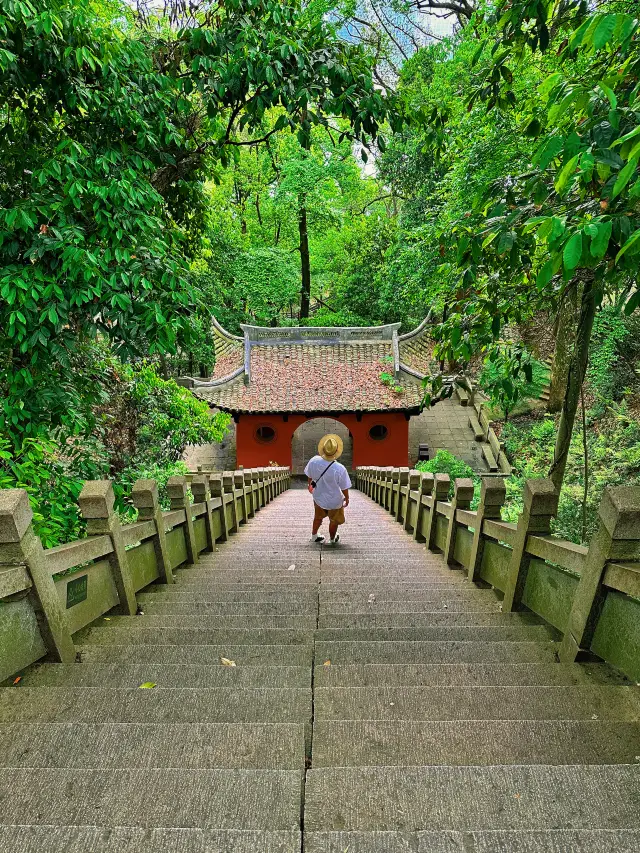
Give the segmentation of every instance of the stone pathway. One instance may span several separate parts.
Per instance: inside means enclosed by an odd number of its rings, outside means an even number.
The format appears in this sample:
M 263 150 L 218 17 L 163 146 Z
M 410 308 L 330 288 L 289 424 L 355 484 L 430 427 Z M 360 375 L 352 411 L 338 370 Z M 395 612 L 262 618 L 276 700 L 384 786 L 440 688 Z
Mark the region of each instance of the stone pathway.
M 291 490 L 262 510 L 241 532 L 193 567 L 180 571 L 175 586 L 156 585 L 139 596 L 144 615 L 103 619 L 79 637 L 81 664 L 34 666 L 17 686 L 0 690 L 0 850 L 15 853 L 314 853 L 635 853 L 640 849 L 640 703 L 637 689 L 603 665 L 556 664 L 556 635 L 531 614 L 503 614 L 493 591 L 473 586 L 405 534 L 384 510 L 356 491 L 339 549 L 309 544 L 310 496 L 303 490 Z

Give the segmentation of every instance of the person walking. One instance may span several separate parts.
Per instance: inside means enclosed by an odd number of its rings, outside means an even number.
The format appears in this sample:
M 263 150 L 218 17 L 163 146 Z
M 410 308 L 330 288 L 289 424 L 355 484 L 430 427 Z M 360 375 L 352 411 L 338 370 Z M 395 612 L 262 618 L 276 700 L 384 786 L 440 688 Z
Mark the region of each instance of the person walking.
M 344 510 L 349 504 L 349 490 L 352 485 L 346 467 L 337 461 L 343 451 L 343 441 L 337 434 L 328 434 L 321 439 L 318 446 L 318 454 L 309 461 L 304 472 L 308 478 L 308 487 L 313 496 L 314 504 L 314 517 L 312 527 L 312 542 L 322 543 L 326 539 L 318 532 L 325 517 L 329 516 L 329 528 L 330 544 L 336 545 L 339 541 L 338 526 L 345 522 Z

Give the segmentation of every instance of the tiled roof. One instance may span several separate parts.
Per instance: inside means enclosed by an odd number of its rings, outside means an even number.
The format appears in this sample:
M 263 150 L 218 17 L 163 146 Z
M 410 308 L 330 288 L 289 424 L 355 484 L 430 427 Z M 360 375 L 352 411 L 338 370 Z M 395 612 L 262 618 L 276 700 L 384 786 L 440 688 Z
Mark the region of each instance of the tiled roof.
M 433 358 L 434 343 L 430 331 L 428 321 L 424 321 L 417 329 L 410 333 L 398 337 L 398 344 L 400 363 L 423 376 L 437 371 L 438 367 L 437 363 Z
M 244 412 L 331 412 L 397 410 L 415 409 L 419 406 L 422 394 L 420 386 L 406 374 L 398 382 L 403 388 L 403 393 L 397 393 L 380 380 L 381 372 L 393 373 L 393 348 L 390 340 L 363 343 L 256 345 L 251 346 L 250 382 L 245 384 L 243 375 L 226 383 L 214 386 L 195 386 L 194 391 L 198 396 L 227 411 Z
M 213 333 L 216 361 L 213 373 L 211 379 L 221 379 L 232 374 L 244 365 L 244 343 L 242 338 L 233 336 L 228 333 L 214 321 L 212 329 Z

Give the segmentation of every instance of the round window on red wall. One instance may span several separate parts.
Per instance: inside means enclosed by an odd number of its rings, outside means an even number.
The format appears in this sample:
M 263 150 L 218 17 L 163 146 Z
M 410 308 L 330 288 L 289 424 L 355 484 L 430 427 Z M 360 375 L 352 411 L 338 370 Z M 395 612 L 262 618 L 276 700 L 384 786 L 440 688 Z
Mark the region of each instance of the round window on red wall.
M 388 434 L 388 428 L 383 424 L 376 424 L 369 429 L 369 436 L 372 440 L 377 441 L 382 441 L 387 438 Z
M 276 430 L 271 426 L 266 424 L 258 427 L 255 431 L 254 435 L 257 441 L 264 443 L 270 443 L 274 441 L 276 437 Z

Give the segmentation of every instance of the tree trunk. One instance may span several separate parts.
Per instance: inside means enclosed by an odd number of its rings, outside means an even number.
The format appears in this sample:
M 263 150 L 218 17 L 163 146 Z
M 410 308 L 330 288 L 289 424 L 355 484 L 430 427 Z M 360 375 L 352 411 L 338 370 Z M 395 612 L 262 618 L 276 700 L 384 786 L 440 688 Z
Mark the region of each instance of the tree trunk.
M 169 380 L 169 374 L 166 357 L 165 357 L 164 353 L 160 353 L 159 358 L 161 369 L 162 376 L 164 380 Z
M 300 308 L 300 319 L 308 318 L 310 313 L 311 281 L 309 248 L 307 224 L 306 193 L 300 193 L 299 198 L 299 247 L 301 258 L 301 285 Z
M 592 328 L 600 294 L 594 284 L 594 276 L 592 272 L 587 272 L 583 281 L 583 285 L 579 319 L 574 350 L 569 367 L 565 392 L 555 445 L 553 462 L 549 471 L 549 476 L 558 491 L 562 488 L 572 433 L 580 397 L 581 390 L 587 367 Z
M 569 293 L 560 308 L 556 319 L 555 340 L 555 348 L 551 373 L 550 389 L 547 410 L 551 413 L 556 413 L 561 410 L 567 386 L 567 381 L 572 349 L 575 341 L 578 292 L 577 287 Z

